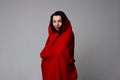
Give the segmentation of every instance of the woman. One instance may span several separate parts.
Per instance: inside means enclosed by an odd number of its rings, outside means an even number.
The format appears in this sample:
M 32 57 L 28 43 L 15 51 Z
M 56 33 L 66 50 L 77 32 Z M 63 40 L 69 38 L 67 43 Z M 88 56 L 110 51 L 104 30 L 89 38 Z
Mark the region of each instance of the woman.
M 75 62 L 74 55 L 74 35 L 72 29 L 71 24 L 67 17 L 63 11 L 57 11 L 51 15 L 50 23 L 48 27 L 48 31 L 49 35 L 44 48 L 43 49 L 40 54 L 40 56 L 42 59 L 41 67 L 42 71 L 43 80 L 77 80 L 77 73 L 76 68 L 74 62 Z

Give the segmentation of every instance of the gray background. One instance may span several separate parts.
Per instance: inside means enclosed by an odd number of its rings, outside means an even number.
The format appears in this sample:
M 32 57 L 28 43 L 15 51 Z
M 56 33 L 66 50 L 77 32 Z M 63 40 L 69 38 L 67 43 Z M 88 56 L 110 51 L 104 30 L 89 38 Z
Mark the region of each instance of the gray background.
M 41 70 L 40 68 L 40 64 L 41 58 L 40 60 L 39 54 L 42 49 L 43 48 L 46 41 L 48 35 L 47 31 L 47 27 L 49 23 L 49 18 L 52 13 L 57 10 L 63 10 L 71 21 L 75 35 L 75 53 L 76 65 L 79 77 L 78 80 L 120 80 L 120 25 L 120 0 L 58 0 L 5 0 L 0 0 L 0 80 L 42 80 Z

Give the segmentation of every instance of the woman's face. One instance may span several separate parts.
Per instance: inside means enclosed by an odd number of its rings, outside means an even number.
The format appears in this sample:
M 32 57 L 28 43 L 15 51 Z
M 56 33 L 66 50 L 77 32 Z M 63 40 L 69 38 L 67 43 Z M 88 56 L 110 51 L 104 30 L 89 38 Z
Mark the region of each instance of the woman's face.
M 56 30 L 59 31 L 62 25 L 62 20 L 61 16 L 57 15 L 54 15 L 53 18 L 53 25 Z

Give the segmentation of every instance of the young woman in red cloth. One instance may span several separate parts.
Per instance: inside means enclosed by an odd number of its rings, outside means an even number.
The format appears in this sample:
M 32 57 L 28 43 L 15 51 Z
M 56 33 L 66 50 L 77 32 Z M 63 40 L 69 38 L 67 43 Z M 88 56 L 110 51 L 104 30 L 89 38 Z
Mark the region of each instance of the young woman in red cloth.
M 71 24 L 66 15 L 63 11 L 58 11 L 54 12 L 51 16 L 50 23 L 48 27 L 48 31 L 49 35 L 45 45 L 43 49 L 40 54 L 41 59 L 42 57 L 41 68 L 42 72 L 43 80 L 77 80 L 77 72 L 74 62 L 75 64 L 74 53 L 74 33 L 73 33 Z

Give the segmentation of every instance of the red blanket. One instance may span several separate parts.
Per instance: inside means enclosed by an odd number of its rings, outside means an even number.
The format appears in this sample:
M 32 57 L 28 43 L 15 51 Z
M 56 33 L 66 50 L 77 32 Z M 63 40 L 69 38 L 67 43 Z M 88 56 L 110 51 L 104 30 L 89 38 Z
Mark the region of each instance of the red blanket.
M 66 18 L 65 23 L 62 27 L 62 32 L 54 32 L 51 30 L 51 26 L 49 25 L 48 29 L 49 35 L 44 48 L 43 49 L 40 54 L 40 56 L 42 59 L 41 67 L 42 71 L 43 80 L 77 80 L 77 73 L 76 68 L 74 62 L 75 62 L 74 55 L 74 36 L 71 25 L 70 21 L 67 19 Z

